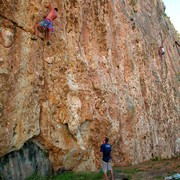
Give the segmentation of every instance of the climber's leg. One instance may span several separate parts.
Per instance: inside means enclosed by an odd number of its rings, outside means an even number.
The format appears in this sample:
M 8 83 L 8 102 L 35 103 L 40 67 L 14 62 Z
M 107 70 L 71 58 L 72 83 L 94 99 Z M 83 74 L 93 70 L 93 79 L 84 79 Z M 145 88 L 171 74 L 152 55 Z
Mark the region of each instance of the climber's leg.
M 38 25 L 37 23 L 34 27 L 34 35 L 30 38 L 33 40 L 37 40 L 38 34 L 38 27 L 42 26 L 38 23 Z
M 35 29 L 34 33 L 36 37 L 38 33 L 38 29 L 36 28 L 40 27 L 40 24 L 36 24 L 34 27 L 34 31 Z
M 48 20 L 45 19 L 43 20 L 39 23 L 35 24 L 34 29 L 34 37 L 30 38 L 33 40 L 37 40 L 38 34 L 38 27 L 45 27 L 45 29 L 48 25 Z
M 50 30 L 48 28 L 46 31 L 46 35 L 47 45 L 51 45 L 50 40 Z

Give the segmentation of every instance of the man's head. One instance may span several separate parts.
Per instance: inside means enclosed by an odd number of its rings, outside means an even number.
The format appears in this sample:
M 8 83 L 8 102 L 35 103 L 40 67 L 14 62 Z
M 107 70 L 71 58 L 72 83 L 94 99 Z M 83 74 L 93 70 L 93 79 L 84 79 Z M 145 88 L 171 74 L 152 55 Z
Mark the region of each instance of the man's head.
M 106 136 L 104 139 L 105 144 L 106 142 L 107 144 L 109 140 Z
M 55 11 L 58 12 L 58 8 L 54 8 Z

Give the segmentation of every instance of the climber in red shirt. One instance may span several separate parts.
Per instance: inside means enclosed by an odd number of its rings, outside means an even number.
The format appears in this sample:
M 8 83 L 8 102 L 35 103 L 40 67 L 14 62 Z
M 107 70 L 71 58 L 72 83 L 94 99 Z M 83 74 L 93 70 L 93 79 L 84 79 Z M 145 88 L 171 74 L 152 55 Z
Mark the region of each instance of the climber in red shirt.
M 37 40 L 38 32 L 38 27 L 45 27 L 46 31 L 46 35 L 47 45 L 51 45 L 50 40 L 50 31 L 52 31 L 53 33 L 54 29 L 53 21 L 57 18 L 58 8 L 53 8 L 52 4 L 50 3 L 49 2 L 49 7 L 50 11 L 49 13 L 44 20 L 39 23 L 37 23 L 34 27 L 34 31 L 35 29 L 34 36 L 30 39 L 35 40 Z

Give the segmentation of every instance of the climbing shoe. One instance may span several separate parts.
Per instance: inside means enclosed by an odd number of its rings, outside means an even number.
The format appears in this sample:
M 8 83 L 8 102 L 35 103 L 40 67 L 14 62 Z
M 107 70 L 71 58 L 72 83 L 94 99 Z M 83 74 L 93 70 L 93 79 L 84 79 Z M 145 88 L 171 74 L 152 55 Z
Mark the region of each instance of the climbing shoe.
M 32 34 L 31 40 L 37 40 L 37 36 L 33 35 Z
M 47 45 L 48 46 L 52 45 L 51 44 L 48 40 Z

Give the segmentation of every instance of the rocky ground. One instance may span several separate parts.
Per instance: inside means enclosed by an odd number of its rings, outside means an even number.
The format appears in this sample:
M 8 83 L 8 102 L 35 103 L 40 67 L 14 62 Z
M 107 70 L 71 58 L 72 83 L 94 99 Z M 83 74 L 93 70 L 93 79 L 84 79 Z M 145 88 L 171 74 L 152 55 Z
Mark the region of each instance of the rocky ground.
M 180 173 L 180 157 L 170 160 L 158 160 L 158 158 L 154 159 L 154 160 L 143 163 L 139 165 L 130 166 L 126 167 L 116 167 L 114 168 L 115 176 L 115 180 L 121 180 L 124 178 L 130 179 L 133 180 L 149 180 L 164 179 L 164 177 L 173 175 L 177 173 Z

